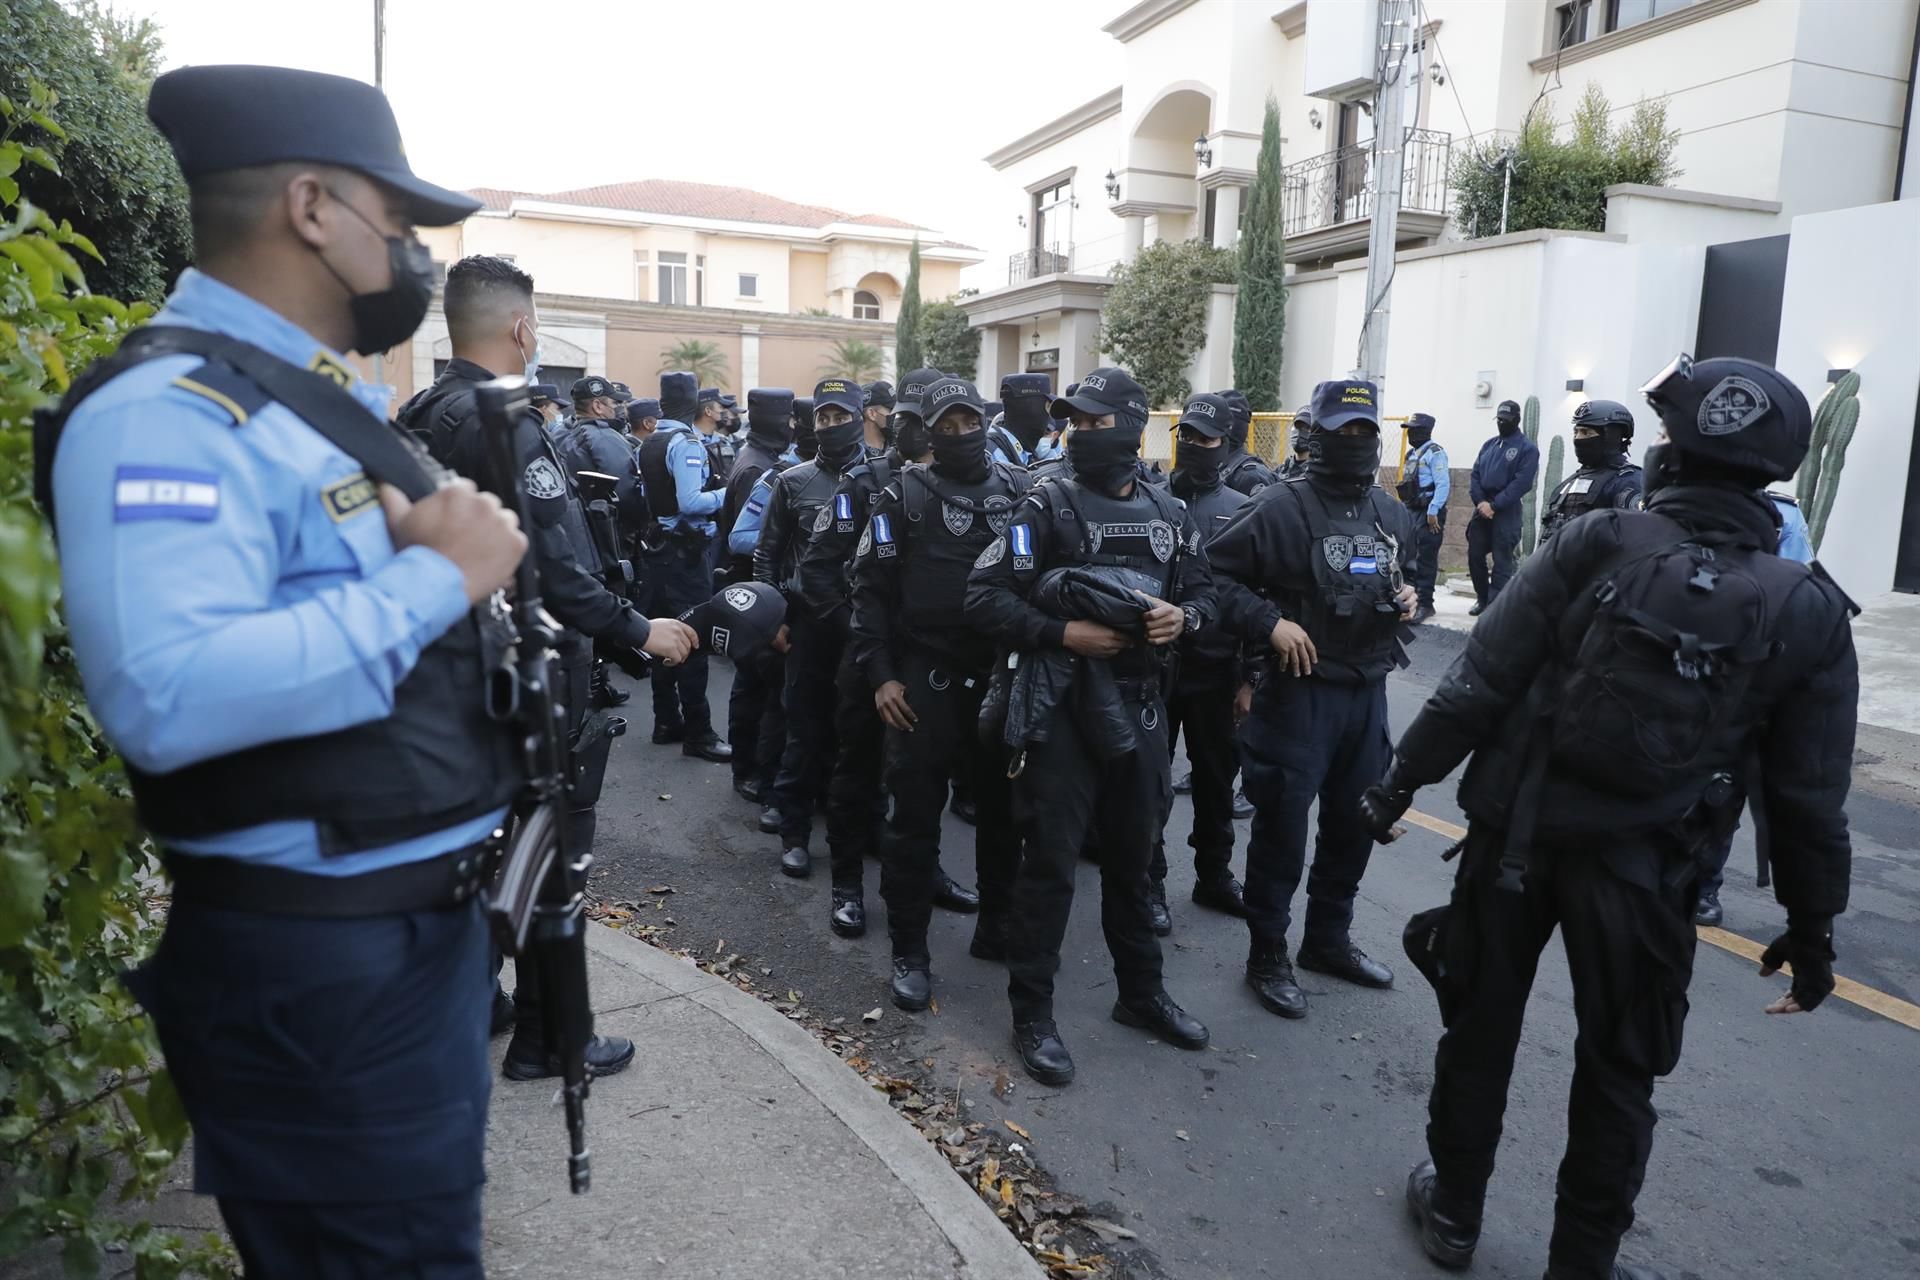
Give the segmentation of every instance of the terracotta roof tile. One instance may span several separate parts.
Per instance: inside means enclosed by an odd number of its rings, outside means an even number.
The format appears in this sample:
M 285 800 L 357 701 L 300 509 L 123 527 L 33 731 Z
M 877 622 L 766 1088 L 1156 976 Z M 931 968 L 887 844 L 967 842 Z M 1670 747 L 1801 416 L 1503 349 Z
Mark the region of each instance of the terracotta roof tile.
M 487 208 L 506 208 L 515 194 L 555 202 L 675 216 L 820 228 L 836 222 L 908 230 L 925 230 L 912 223 L 877 214 L 853 216 L 828 207 L 794 202 L 745 188 L 657 179 L 602 185 L 544 194 L 506 192 L 488 188 L 474 189 L 470 194 L 487 201 Z

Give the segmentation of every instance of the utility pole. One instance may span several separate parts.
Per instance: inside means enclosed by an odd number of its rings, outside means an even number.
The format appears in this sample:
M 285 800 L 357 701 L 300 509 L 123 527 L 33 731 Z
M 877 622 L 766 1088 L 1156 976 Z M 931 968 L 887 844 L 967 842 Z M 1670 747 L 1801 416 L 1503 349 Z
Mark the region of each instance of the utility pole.
M 384 93 L 384 22 L 385 0 L 373 0 L 374 20 L 373 46 L 374 62 L 374 86 Z M 372 359 L 375 384 L 385 385 L 384 353 L 374 353 Z
M 1379 26 L 1376 47 L 1376 75 L 1373 117 L 1373 203 L 1370 228 L 1367 281 L 1368 309 L 1363 321 L 1356 377 L 1380 383 L 1384 382 L 1390 321 L 1390 289 L 1394 272 L 1398 217 L 1402 192 L 1405 139 L 1403 111 L 1407 67 L 1415 37 L 1413 0 L 1379 0 Z

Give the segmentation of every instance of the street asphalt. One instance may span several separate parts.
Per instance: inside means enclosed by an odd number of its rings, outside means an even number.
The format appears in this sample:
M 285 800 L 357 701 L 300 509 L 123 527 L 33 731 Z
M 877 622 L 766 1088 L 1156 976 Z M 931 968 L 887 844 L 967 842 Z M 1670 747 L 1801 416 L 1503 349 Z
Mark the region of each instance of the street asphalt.
M 937 1010 L 909 1016 L 887 1002 L 888 953 L 877 865 L 868 865 L 869 936 L 852 942 L 830 934 L 825 861 L 807 882 L 780 875 L 777 840 L 755 830 L 756 809 L 731 791 L 729 770 L 648 743 L 648 689 L 637 684 L 601 804 L 595 891 L 600 898 L 649 901 L 649 888 L 674 888 L 650 918 L 672 946 L 737 951 L 829 1018 L 885 1009 L 876 1033 L 902 1061 L 929 1058 L 974 1101 L 975 1117 L 1012 1121 L 1031 1133 L 1032 1153 L 1060 1186 L 1139 1232 L 1123 1270 L 1137 1277 L 1404 1277 L 1442 1274 L 1425 1261 L 1408 1226 L 1402 1196 L 1405 1173 L 1422 1156 L 1425 1103 L 1439 1023 L 1432 993 L 1400 954 L 1399 932 L 1410 915 L 1447 898 L 1446 835 L 1420 827 L 1374 857 L 1356 908 L 1355 941 L 1398 972 L 1395 990 L 1368 991 L 1302 972 L 1313 1010 L 1299 1023 L 1267 1015 L 1242 985 L 1246 926 L 1190 904 L 1189 802 L 1178 797 L 1168 828 L 1175 933 L 1165 942 L 1168 990 L 1213 1030 L 1207 1051 L 1184 1053 L 1109 1021 L 1114 981 L 1098 922 L 1098 872 L 1084 863 L 1058 985 L 1058 1019 L 1080 1070 L 1072 1087 L 1045 1089 L 1022 1075 L 1010 1044 L 1003 970 L 965 955 L 972 919 L 936 912 L 933 946 Z M 1920 1066 L 1920 1031 L 1897 1020 L 1920 1002 L 1920 821 L 1911 790 L 1857 789 L 1854 906 L 1837 927 L 1838 971 L 1864 985 L 1894 1017 L 1834 998 L 1812 1015 L 1768 1018 L 1761 1009 L 1785 984 L 1723 947 L 1700 945 L 1682 1063 L 1656 1090 L 1662 1125 L 1623 1259 L 1661 1265 L 1673 1280 L 1920 1275 L 1920 1115 L 1912 1085 Z M 1518 1063 L 1474 1276 L 1533 1279 L 1543 1271 L 1575 1033 L 1568 979 L 1557 947 L 1544 957 Z M 1729 933 L 1763 944 L 1782 928 L 1783 911 L 1753 885 L 1751 841 L 1743 830 L 1724 895 Z M 1388 689 L 1396 733 L 1464 643 L 1464 636 L 1429 626 Z M 972 829 L 947 816 L 944 865 L 970 881 Z M 1461 821 L 1449 785 L 1423 791 L 1415 806 L 1440 826 Z M 716 661 L 710 696 L 721 723 L 731 672 Z

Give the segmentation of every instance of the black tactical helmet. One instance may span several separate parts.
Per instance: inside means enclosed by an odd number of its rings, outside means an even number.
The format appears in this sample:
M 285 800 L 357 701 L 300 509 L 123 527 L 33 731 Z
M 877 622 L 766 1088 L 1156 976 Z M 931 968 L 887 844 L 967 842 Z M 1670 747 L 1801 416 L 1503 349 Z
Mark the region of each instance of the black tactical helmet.
M 1729 357 L 1695 361 L 1683 353 L 1640 389 L 1662 422 L 1676 450 L 1684 457 L 1779 481 L 1795 474 L 1811 445 L 1812 417 L 1806 398 L 1790 380 L 1773 368 L 1751 360 Z
M 1618 439 L 1623 444 L 1632 440 L 1635 424 L 1631 412 L 1624 404 L 1608 400 L 1595 400 L 1581 403 L 1575 410 L 1572 417 L 1572 425 L 1577 428 L 1588 427 L 1603 431 L 1608 428 L 1618 429 Z

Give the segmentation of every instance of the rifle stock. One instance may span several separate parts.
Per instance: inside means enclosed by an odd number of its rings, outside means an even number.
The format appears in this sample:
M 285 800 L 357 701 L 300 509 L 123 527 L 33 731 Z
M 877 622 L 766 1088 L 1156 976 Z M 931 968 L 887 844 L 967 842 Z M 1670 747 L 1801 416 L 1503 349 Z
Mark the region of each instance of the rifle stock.
M 542 607 L 535 557 L 529 551 L 516 570 L 513 618 L 517 638 L 514 668 L 517 716 L 528 783 L 523 818 L 486 905 L 495 940 L 509 955 L 534 954 L 541 991 L 544 1048 L 559 1058 L 569 1151 L 570 1190 L 578 1195 L 590 1189 L 590 1156 L 586 1141 L 585 1106 L 589 1085 L 584 1055 L 591 1034 L 584 947 L 584 890 L 591 854 L 568 846 L 570 767 L 566 710 L 559 697 L 558 626 Z M 533 528 L 513 442 L 514 420 L 524 416 L 530 404 L 525 378 L 507 377 L 481 384 L 476 391 L 489 464 L 525 529 Z

